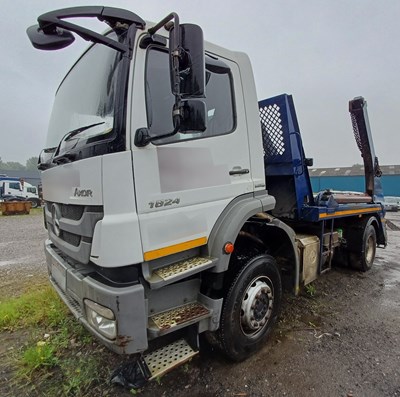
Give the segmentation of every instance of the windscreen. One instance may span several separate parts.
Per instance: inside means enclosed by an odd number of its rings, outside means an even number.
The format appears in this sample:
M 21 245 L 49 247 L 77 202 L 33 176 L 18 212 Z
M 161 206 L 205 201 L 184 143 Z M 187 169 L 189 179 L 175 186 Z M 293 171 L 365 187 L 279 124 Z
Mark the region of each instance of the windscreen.
M 78 141 L 85 142 L 94 137 L 101 139 L 101 135 L 106 137 L 111 133 L 114 121 L 118 71 L 121 64 L 121 53 L 102 44 L 95 44 L 80 58 L 65 78 L 57 91 L 49 125 L 46 148 L 57 147 L 63 138 L 67 139 L 71 131 L 82 130 L 79 134 L 74 134 L 74 147 Z M 118 40 L 116 35 L 113 31 L 108 37 Z

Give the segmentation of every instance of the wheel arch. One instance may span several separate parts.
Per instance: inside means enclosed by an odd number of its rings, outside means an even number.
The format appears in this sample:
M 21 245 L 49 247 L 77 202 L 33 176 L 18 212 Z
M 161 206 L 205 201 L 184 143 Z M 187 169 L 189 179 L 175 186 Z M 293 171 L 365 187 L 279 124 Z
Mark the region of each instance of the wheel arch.
M 295 238 L 297 233 L 289 226 L 276 218 L 270 217 L 269 215 L 261 214 L 261 219 L 256 217 L 250 220 L 244 225 L 235 242 L 235 246 L 239 250 L 243 247 L 249 247 L 250 244 L 260 247 L 262 241 L 264 251 L 274 258 L 281 272 L 283 284 L 285 288 L 293 291 L 296 296 L 299 292 L 300 272 L 300 263 L 299 254 Z
M 285 288 L 292 290 L 295 295 L 299 293 L 300 271 L 300 264 L 299 255 L 295 239 L 296 235 L 293 229 L 283 222 L 265 213 L 266 209 L 274 204 L 274 199 L 270 196 L 272 200 L 262 203 L 256 198 L 243 197 L 239 200 L 235 200 L 221 216 L 220 220 L 214 228 L 209 241 L 207 254 L 219 258 L 218 265 L 209 271 L 215 275 L 223 273 L 223 279 L 233 276 L 239 269 L 233 268 L 232 261 L 232 255 L 236 256 L 245 255 L 249 256 L 267 253 L 274 257 L 282 274 L 282 280 Z M 223 252 L 225 242 L 234 242 L 235 250 L 234 254 L 228 255 Z
M 371 214 L 367 217 L 349 219 L 349 222 L 347 226 L 348 230 L 348 244 L 347 248 L 351 251 L 357 251 L 362 248 L 360 247 L 361 242 L 352 238 L 352 229 L 361 229 L 365 230 L 368 226 L 372 225 L 375 229 L 377 240 L 377 244 L 384 246 L 387 246 L 387 241 L 386 228 L 379 215 L 380 214 Z
M 378 215 L 380 214 L 375 214 L 374 216 L 370 218 L 370 222 L 374 227 L 376 232 L 377 240 L 378 245 L 382 245 L 382 246 L 386 247 L 387 243 L 387 240 L 386 221 L 383 217 L 383 219 Z
M 206 254 L 212 257 L 219 258 L 218 264 L 211 271 L 215 273 L 219 273 L 224 272 L 228 269 L 231 255 L 224 253 L 224 247 L 227 242 L 234 243 L 239 233 L 242 229 L 244 224 L 256 214 L 271 210 L 275 207 L 275 199 L 264 191 L 263 194 L 255 194 L 251 193 L 240 196 L 231 201 L 218 218 L 210 234 L 206 248 Z
M 372 225 L 374 227 L 376 234 L 377 238 L 377 240 L 380 232 L 379 223 L 378 219 L 374 216 L 371 216 L 368 220 L 366 224 L 366 228 L 367 227 L 370 225 Z

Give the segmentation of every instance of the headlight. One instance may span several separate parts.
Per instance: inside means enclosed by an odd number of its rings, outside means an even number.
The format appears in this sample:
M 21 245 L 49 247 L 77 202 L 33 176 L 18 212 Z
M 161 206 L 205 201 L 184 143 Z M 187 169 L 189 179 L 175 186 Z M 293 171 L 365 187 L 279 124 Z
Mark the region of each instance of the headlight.
M 84 300 L 86 309 L 87 319 L 90 325 L 94 328 L 101 334 L 107 338 L 111 340 L 115 339 L 117 334 L 116 320 L 114 314 L 112 310 L 96 303 L 87 299 Z

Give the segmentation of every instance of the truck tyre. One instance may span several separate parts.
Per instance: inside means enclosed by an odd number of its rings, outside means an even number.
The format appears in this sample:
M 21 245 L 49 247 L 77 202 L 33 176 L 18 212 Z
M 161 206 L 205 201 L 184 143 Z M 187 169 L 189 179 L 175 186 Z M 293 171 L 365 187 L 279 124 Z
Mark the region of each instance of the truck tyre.
M 251 259 L 240 269 L 227 288 L 222 311 L 220 327 L 217 336 L 220 347 L 225 355 L 233 361 L 241 361 L 250 356 L 260 348 L 268 337 L 278 317 L 282 295 L 282 287 L 280 273 L 274 259 L 268 255 L 259 255 Z
M 350 252 L 349 259 L 350 266 L 355 269 L 360 271 L 365 272 L 371 269 L 375 258 L 376 250 L 376 245 L 377 241 L 375 229 L 373 225 L 368 225 L 363 229 L 359 231 L 359 237 L 362 241 L 361 252 Z
M 27 199 L 27 202 L 28 200 L 31 204 L 31 208 L 37 208 L 39 205 L 39 203 L 37 199 Z

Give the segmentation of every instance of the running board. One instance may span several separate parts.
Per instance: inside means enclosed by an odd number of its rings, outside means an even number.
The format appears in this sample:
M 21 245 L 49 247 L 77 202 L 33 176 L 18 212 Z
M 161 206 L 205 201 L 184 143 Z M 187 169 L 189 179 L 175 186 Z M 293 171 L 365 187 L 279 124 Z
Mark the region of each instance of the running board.
M 216 265 L 217 259 L 209 257 L 194 257 L 186 260 L 180 261 L 167 266 L 163 267 L 153 270 L 152 274 L 148 280 L 151 289 L 158 289 L 166 285 L 171 284 L 175 282 L 193 275 L 202 271 L 210 268 Z
M 151 339 L 170 333 L 198 322 L 206 318 L 211 317 L 212 312 L 199 302 L 194 302 L 166 311 L 159 313 L 148 318 L 148 332 Z
M 146 372 L 149 376 L 148 380 L 151 380 L 161 376 L 189 360 L 193 357 L 198 354 L 198 351 L 193 350 L 190 346 L 183 338 L 143 356 L 143 360 L 146 366 Z
M 110 381 L 132 391 L 132 389 L 140 389 L 149 381 L 160 377 L 170 371 L 186 362 L 199 353 L 197 348 L 195 351 L 185 339 L 179 339 L 154 351 L 141 355 L 132 361 L 128 361 L 118 366 L 111 375 Z

